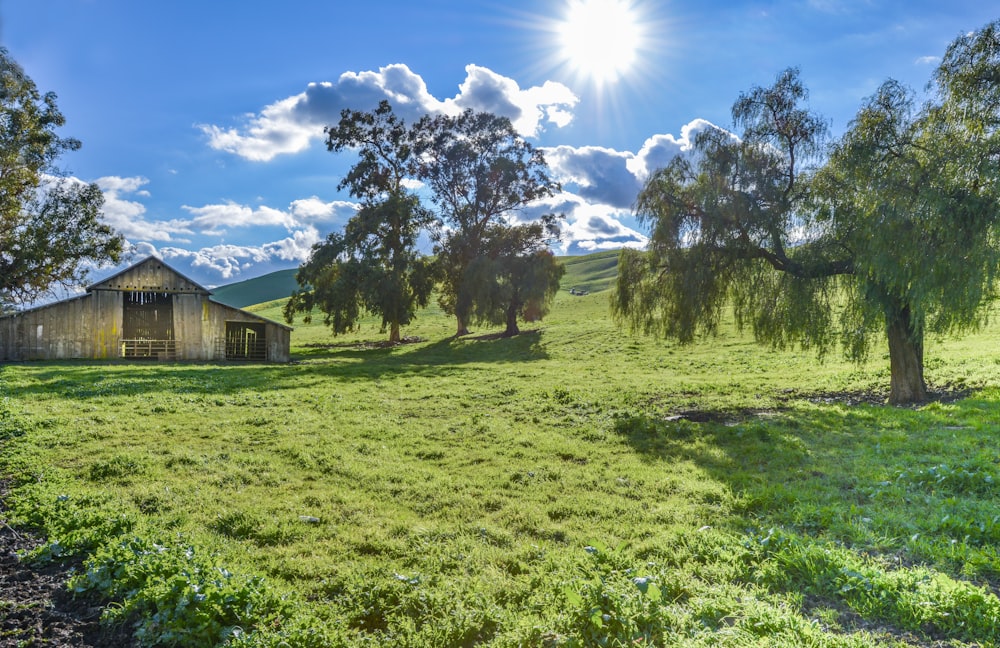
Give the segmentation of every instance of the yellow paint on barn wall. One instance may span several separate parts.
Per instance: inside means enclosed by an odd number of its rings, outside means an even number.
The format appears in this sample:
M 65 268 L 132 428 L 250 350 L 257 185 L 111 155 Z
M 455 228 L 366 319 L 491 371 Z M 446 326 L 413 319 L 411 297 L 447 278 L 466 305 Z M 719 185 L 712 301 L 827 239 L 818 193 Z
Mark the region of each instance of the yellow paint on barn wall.
M 207 300 L 203 300 L 202 303 L 202 307 L 203 311 L 202 320 L 203 322 L 209 320 L 209 304 Z

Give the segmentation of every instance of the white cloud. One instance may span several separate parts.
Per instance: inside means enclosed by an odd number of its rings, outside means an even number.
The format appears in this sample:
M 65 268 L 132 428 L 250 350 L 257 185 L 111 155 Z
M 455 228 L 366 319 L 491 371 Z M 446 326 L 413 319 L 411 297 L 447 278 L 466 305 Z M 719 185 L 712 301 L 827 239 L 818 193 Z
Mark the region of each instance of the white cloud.
M 290 231 L 310 223 L 345 221 L 353 215 L 357 208 L 357 204 L 347 201 L 325 202 L 315 196 L 309 198 L 296 200 L 291 203 L 288 210 L 284 211 L 267 206 L 253 208 L 230 201 L 225 203 L 204 205 L 199 207 L 185 205 L 181 207 L 195 217 L 187 222 L 203 234 L 221 236 L 231 228 L 250 227 L 283 227 Z
M 182 209 L 192 214 L 194 218 L 190 221 L 191 225 L 207 235 L 223 235 L 230 227 L 279 226 L 289 228 L 293 226 L 294 222 L 290 214 L 270 207 L 264 206 L 255 209 L 232 202 L 221 204 L 213 204 L 197 207 L 183 205 Z
M 707 121 L 696 119 L 682 127 L 680 138 L 670 134 L 655 135 L 647 139 L 638 153 L 591 146 L 579 147 L 563 146 L 544 148 L 544 155 L 556 179 L 588 201 L 614 207 L 621 210 L 630 209 L 643 183 L 655 169 L 665 166 L 677 155 L 689 155 L 693 150 L 694 140 L 698 133 L 708 129 L 719 128 Z
M 175 242 L 187 242 L 186 238 L 176 238 L 191 236 L 193 232 L 186 221 L 174 219 L 152 221 L 146 217 L 146 208 L 142 203 L 128 199 L 133 196 L 144 198 L 150 197 L 150 192 L 140 189 L 150 181 L 143 177 L 120 177 L 108 176 L 97 179 L 96 183 L 102 191 L 105 201 L 103 208 L 104 220 L 116 230 L 127 238 L 148 241 Z
M 626 225 L 621 220 L 631 218 L 631 212 L 605 204 L 592 202 L 579 195 L 565 191 L 558 195 L 536 203 L 519 215 L 517 221 L 528 221 L 546 213 L 564 214 L 565 218 L 561 225 L 560 250 L 562 254 L 573 254 L 603 249 L 614 249 L 624 247 L 644 247 L 649 239 L 644 234 Z
M 263 249 L 274 258 L 286 261 L 304 262 L 309 258 L 312 246 L 321 241 L 319 233 L 315 227 L 309 227 L 305 229 L 293 232 L 290 237 L 264 245 Z
M 641 186 L 639 181 L 629 168 L 629 162 L 635 158 L 634 154 L 600 147 L 580 147 L 560 146 L 543 150 L 546 160 L 556 179 L 565 186 L 574 185 L 581 196 L 589 200 L 623 209 L 630 209 Z
M 154 254 L 168 261 L 174 262 L 181 261 L 200 274 L 207 274 L 225 281 L 230 281 L 240 276 L 247 269 L 279 263 L 278 267 L 286 267 L 288 262 L 301 263 L 308 259 L 312 246 L 321 240 L 318 230 L 312 226 L 292 232 L 289 237 L 260 245 L 238 245 L 222 244 L 191 250 L 170 246 L 158 249 L 148 243 L 134 246 L 134 253 L 143 256 Z
M 711 129 L 725 130 L 703 119 L 695 119 L 682 127 L 680 137 L 676 137 L 670 134 L 658 134 L 647 139 L 638 153 L 627 163 L 630 170 L 640 182 L 644 182 L 652 172 L 667 165 L 673 158 L 679 155 L 686 155 L 692 152 L 695 139 L 700 132 Z
M 293 201 L 290 206 L 291 213 L 299 224 L 306 222 L 338 222 L 348 220 L 356 211 L 358 207 L 357 203 L 339 200 L 328 202 L 323 201 L 316 196 Z
M 268 105 L 257 114 L 246 115 L 242 126 L 230 128 L 204 124 L 197 126 L 207 135 L 211 148 L 232 153 L 253 161 L 269 161 L 278 155 L 302 152 L 314 141 L 323 137 L 323 127 L 337 123 L 342 109 L 371 110 L 383 99 L 389 99 L 398 115 L 411 123 L 426 114 L 456 114 L 466 108 L 488 111 L 507 117 L 524 136 L 536 136 L 548 122 L 562 128 L 572 120 L 572 111 L 578 100 L 567 86 L 550 81 L 540 86 L 523 89 L 513 80 L 480 66 L 466 65 L 466 79 L 460 84 L 458 94 L 453 98 L 438 100 L 430 94 L 423 79 L 403 64 L 394 64 L 372 71 L 343 73 L 337 82 L 310 83 L 304 92 Z
M 941 58 L 938 56 L 928 55 L 930 56 L 923 56 L 916 59 L 914 63 L 917 65 L 936 65 L 941 62 Z

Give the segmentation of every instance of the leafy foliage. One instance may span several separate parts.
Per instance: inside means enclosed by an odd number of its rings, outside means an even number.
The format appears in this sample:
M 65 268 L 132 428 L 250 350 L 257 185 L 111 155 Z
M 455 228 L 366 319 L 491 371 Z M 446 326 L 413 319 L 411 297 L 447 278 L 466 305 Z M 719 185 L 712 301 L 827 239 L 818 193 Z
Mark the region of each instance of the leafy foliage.
M 343 110 L 340 124 L 328 129 L 328 149 L 339 152 L 349 147 L 359 148 L 360 160 L 341 182 L 338 188 L 349 188 L 351 195 L 362 199 L 362 205 L 348 223 L 343 234 L 333 233 L 322 243 L 315 245 L 308 261 L 301 266 L 296 278 L 300 288 L 293 293 L 284 310 L 286 320 L 291 322 L 296 312 L 309 313 L 319 307 L 335 335 L 354 329 L 363 310 L 381 316 L 383 330 L 390 329 L 390 342 L 400 341 L 400 327 L 411 323 L 418 308 L 425 306 L 433 286 L 432 264 L 416 252 L 416 245 L 419 232 L 433 222 L 433 215 L 421 206 L 419 199 L 407 191 L 404 183 L 413 168 L 410 130 L 393 113 L 388 101 L 383 101 L 373 113 Z
M 847 133 L 822 158 L 825 123 L 802 106 L 808 95 L 794 68 L 781 73 L 770 88 L 752 88 L 733 104 L 734 123 L 743 129 L 739 140 L 717 129 L 698 134 L 693 158 L 677 158 L 649 178 L 637 201 L 637 215 L 653 229 L 648 255 L 624 251 L 613 307 L 618 319 L 634 328 L 690 342 L 697 333 L 716 331 L 724 305 L 732 301 L 738 324 L 750 327 L 759 341 L 778 347 L 794 344 L 824 352 L 838 342 L 855 360 L 863 359 L 872 347 L 872 333 L 888 337 L 892 403 L 924 401 L 923 342 L 925 331 L 964 332 L 982 324 L 1000 265 L 997 231 L 1000 198 L 994 178 L 999 177 L 1000 49 L 996 22 L 951 44 L 933 81 L 934 100 L 918 109 L 909 90 L 891 80 L 863 105 Z
M 58 286 L 79 285 L 86 276 L 86 265 L 120 261 L 126 242 L 100 219 L 103 195 L 97 186 L 60 178 L 56 162 L 64 152 L 80 149 L 79 140 L 57 136 L 56 129 L 64 125 L 65 119 L 57 106 L 54 92 L 41 95 L 32 81 L 4 48 L 0 48 L 0 309 L 32 300 Z
M 543 218 L 542 222 L 520 225 L 493 226 L 487 236 L 488 246 L 487 252 L 472 259 L 463 276 L 463 291 L 469 295 L 473 306 L 472 320 L 482 323 L 505 325 L 504 335 L 509 336 L 519 334 L 517 320 L 540 321 L 547 312 L 565 271 L 548 248 L 549 236 L 557 235 L 556 218 L 550 215 Z
M 440 304 L 445 311 L 456 316 L 458 333 L 466 335 L 471 319 L 495 321 L 498 305 L 496 288 L 519 273 L 528 281 L 528 274 L 511 266 L 518 248 L 526 258 L 532 256 L 543 234 L 533 229 L 520 229 L 505 219 L 534 201 L 554 195 L 560 186 L 549 177 L 543 154 L 520 136 L 507 118 L 469 109 L 457 116 L 427 116 L 416 124 L 419 178 L 427 184 L 449 230 L 440 235 L 436 249 L 442 271 L 443 287 Z M 498 259 L 508 259 L 507 267 L 484 272 L 484 266 L 496 264 Z M 541 297 L 547 289 L 523 287 L 517 290 Z M 532 267 L 527 258 L 517 263 L 540 270 L 544 260 L 538 257 Z M 508 300 L 505 305 L 516 310 L 522 308 Z M 478 260 L 480 268 L 470 268 Z

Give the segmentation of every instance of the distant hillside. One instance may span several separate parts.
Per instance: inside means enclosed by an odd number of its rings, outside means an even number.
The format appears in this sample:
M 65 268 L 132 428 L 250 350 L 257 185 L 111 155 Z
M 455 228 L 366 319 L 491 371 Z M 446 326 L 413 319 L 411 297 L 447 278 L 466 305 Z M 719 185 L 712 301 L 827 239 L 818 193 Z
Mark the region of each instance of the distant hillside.
M 242 308 L 275 300 L 287 298 L 297 287 L 294 269 L 273 272 L 263 276 L 218 287 L 213 290 L 213 299 L 233 307 Z M 572 287 L 579 291 L 594 292 L 609 289 L 617 274 L 618 250 L 610 250 L 583 256 L 560 257 L 559 260 L 566 266 L 566 273 L 561 282 L 561 289 L 569 291 Z
M 230 306 L 241 308 L 260 303 L 288 297 L 298 287 L 295 279 L 296 269 L 288 269 L 274 272 L 255 278 L 221 286 L 213 289 L 213 299 Z
M 617 275 L 617 269 L 619 250 L 609 250 L 582 256 L 560 257 L 566 268 L 566 273 L 560 283 L 562 290 L 569 290 L 574 288 L 579 291 L 596 292 L 610 288 Z

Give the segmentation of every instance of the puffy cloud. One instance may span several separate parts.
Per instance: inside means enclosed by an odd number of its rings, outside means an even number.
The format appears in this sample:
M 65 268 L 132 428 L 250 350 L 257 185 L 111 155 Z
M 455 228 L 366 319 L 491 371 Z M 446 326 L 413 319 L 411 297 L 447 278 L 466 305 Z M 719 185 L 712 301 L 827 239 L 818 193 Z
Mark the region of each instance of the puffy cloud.
M 253 208 L 230 201 L 222 204 L 213 204 L 196 207 L 185 205 L 181 207 L 195 217 L 187 222 L 205 235 L 223 235 L 229 228 L 248 227 L 284 227 L 290 231 L 298 227 L 303 227 L 308 223 L 346 221 L 357 210 L 357 204 L 347 201 L 338 201 L 325 202 L 313 195 L 312 197 L 293 201 L 288 210 L 284 211 L 267 206 Z
M 918 57 L 915 61 L 915 65 L 936 65 L 941 62 L 941 58 L 938 56 L 929 55 Z
M 358 207 L 357 203 L 339 200 L 328 202 L 323 201 L 316 196 L 293 201 L 290 206 L 290 211 L 298 223 L 311 222 L 339 222 L 348 220 L 356 211 Z
M 265 206 L 255 209 L 232 202 L 221 204 L 213 204 L 195 208 L 184 204 L 181 208 L 195 216 L 190 222 L 192 226 L 209 235 L 222 235 L 231 227 L 275 226 L 292 227 L 294 223 L 289 213 Z
M 561 146 L 544 149 L 546 160 L 556 178 L 564 185 L 575 185 L 580 196 L 589 200 L 627 210 L 632 205 L 641 186 L 639 181 L 629 168 L 629 162 L 635 158 L 633 154 L 600 147 L 580 147 Z
M 233 128 L 224 128 L 214 125 L 199 125 L 212 148 L 232 153 L 253 161 L 268 161 L 279 155 L 305 151 L 314 140 L 323 137 L 323 127 L 337 123 L 342 109 L 371 110 L 383 99 L 389 100 L 400 117 L 412 122 L 426 114 L 455 114 L 466 108 L 489 111 L 509 118 L 524 136 L 536 136 L 547 122 L 562 128 L 571 121 L 573 108 L 578 100 L 568 87 L 551 81 L 539 86 L 523 89 L 512 79 L 476 65 L 466 65 L 466 79 L 459 85 L 459 92 L 454 98 L 439 100 L 430 94 L 423 79 L 403 64 L 394 64 L 372 71 L 343 73 L 336 82 L 311 83 L 304 92 L 268 105 L 257 114 L 246 115 L 243 125 Z
M 526 221 L 545 213 L 554 213 L 561 214 L 566 218 L 561 225 L 560 250 L 563 254 L 584 253 L 604 249 L 613 249 L 625 247 L 644 247 L 648 240 L 646 236 L 621 221 L 631 218 L 631 213 L 610 205 L 592 202 L 581 196 L 565 191 L 559 195 L 532 205 L 517 217 L 519 221 Z
M 149 197 L 149 192 L 142 189 L 149 181 L 143 177 L 117 177 L 109 176 L 100 178 L 96 182 L 104 196 L 103 216 L 105 221 L 128 239 L 169 242 L 187 242 L 186 238 L 175 238 L 191 236 L 193 232 L 186 221 L 175 219 L 150 221 L 146 216 L 146 208 L 142 203 L 129 199 L 134 196 L 142 198 Z
M 655 169 L 665 166 L 677 155 L 688 155 L 692 152 L 694 139 L 700 131 L 719 128 L 706 120 L 697 119 L 682 127 L 680 138 L 670 134 L 655 135 L 647 139 L 638 153 L 622 152 L 606 148 L 590 146 L 581 147 L 561 146 L 544 149 L 545 157 L 555 177 L 564 185 L 575 189 L 577 194 L 589 201 L 622 209 L 630 209 L 643 183 Z
M 670 134 L 658 134 L 647 139 L 638 153 L 628 163 L 629 169 L 637 178 L 641 182 L 645 181 L 652 172 L 667 165 L 673 158 L 679 155 L 686 155 L 692 152 L 695 139 L 700 132 L 711 129 L 725 130 L 703 119 L 695 119 L 682 127 L 679 139 Z
M 181 261 L 200 274 L 215 277 L 227 281 L 233 280 L 248 269 L 267 265 L 277 261 L 300 263 L 308 258 L 312 245 L 320 241 L 319 232 L 311 226 L 294 232 L 287 238 L 257 246 L 246 246 L 222 244 L 194 250 L 190 250 L 174 247 L 163 247 L 157 251 L 150 246 L 144 249 L 144 253 L 153 253 L 168 261 Z

